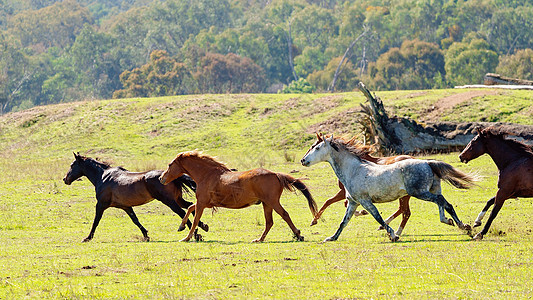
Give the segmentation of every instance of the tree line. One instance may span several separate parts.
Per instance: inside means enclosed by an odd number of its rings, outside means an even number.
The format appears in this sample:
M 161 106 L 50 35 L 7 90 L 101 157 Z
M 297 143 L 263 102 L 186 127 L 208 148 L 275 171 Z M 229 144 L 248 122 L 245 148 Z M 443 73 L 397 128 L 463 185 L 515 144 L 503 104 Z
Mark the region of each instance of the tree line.
M 0 0 L 0 113 L 39 105 L 87 99 L 100 99 L 116 97 L 143 97 L 199 93 L 246 93 L 271 92 L 352 91 L 360 80 L 374 90 L 443 88 L 464 84 L 481 83 L 484 73 L 494 72 L 513 77 L 533 80 L 533 2 L 526 0 L 397 0 L 165 0 Z

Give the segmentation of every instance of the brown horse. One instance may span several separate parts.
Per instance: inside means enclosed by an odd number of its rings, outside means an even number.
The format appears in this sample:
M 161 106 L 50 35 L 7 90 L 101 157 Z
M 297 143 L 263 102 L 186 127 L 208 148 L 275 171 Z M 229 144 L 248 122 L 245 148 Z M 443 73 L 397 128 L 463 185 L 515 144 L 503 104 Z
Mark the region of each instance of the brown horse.
M 265 169 L 259 168 L 243 172 L 234 172 L 210 156 L 201 154 L 195 151 L 179 153 L 176 158 L 170 163 L 167 169 L 160 177 L 161 183 L 166 184 L 184 174 L 188 174 L 197 184 L 196 196 L 197 202 L 189 207 L 184 221 L 190 213 L 196 210 L 196 214 L 188 236 L 181 241 L 189 241 L 200 219 L 205 208 L 220 207 L 238 209 L 247 207 L 253 204 L 262 203 L 266 222 L 264 231 L 260 237 L 253 242 L 263 242 L 273 224 L 272 210 L 276 211 L 289 225 L 298 241 L 304 241 L 303 237 L 293 223 L 288 213 L 281 205 L 279 200 L 284 188 L 291 191 L 295 188 L 301 191 L 307 199 L 312 214 L 316 214 L 316 204 L 304 183 L 288 175 L 281 173 L 275 173 Z
M 533 197 L 533 151 L 531 147 L 517 141 L 505 138 L 505 133 L 497 132 L 494 128 L 490 127 L 482 130 L 478 128 L 476 135 L 462 152 L 459 156 L 460 160 L 465 163 L 478 157 L 486 153 L 490 156 L 498 168 L 499 172 L 498 183 L 498 190 L 495 197 L 490 198 L 476 219 L 474 227 L 480 226 L 483 218 L 490 206 L 495 205 L 482 231 L 475 235 L 473 239 L 481 240 L 488 231 L 492 223 L 506 200 L 510 198 L 525 197 Z
M 87 242 L 91 240 L 105 210 L 110 207 L 115 207 L 123 209 L 142 232 L 145 241 L 149 241 L 147 231 L 140 223 L 134 212 L 132 207 L 145 204 L 156 198 L 166 205 L 183 218 L 185 216 L 185 212 L 182 208 L 188 207 L 193 204 L 184 200 L 182 196 L 183 190 L 188 191 L 188 189 L 195 190 L 196 186 L 193 180 L 189 177 L 185 175 L 174 180 L 172 185 L 165 186 L 160 183 L 158 178 L 164 171 L 158 170 L 138 173 L 130 172 L 120 167 L 110 167 L 110 165 L 78 154 L 74 154 L 75 160 L 71 165 L 69 170 L 63 180 L 65 184 L 69 185 L 74 181 L 85 175 L 95 187 L 97 201 L 95 218 L 89 235 L 82 242 Z M 209 227 L 205 224 L 202 223 L 198 226 L 208 232 Z M 183 221 L 190 227 L 191 223 L 186 217 Z M 197 240 L 202 236 L 196 235 Z
M 353 138 L 346 142 L 362 150 L 364 154 L 362 158 L 377 164 L 386 165 L 407 159 L 412 159 L 412 156 L 405 155 L 401 155 L 389 157 L 378 158 L 370 155 L 372 147 L 358 144 L 355 138 Z M 402 213 L 402 221 L 396 233 L 397 236 L 400 236 L 411 214 L 409 204 L 410 195 L 399 198 L 399 206 L 398 210 L 386 219 L 384 223 L 388 224 Z M 342 200 L 346 198 L 346 192 L 344 187 L 339 180 L 338 183 L 340 189 L 337 194 L 327 200 L 326 201 L 315 216 L 311 223 L 311 226 L 316 225 L 321 216 L 327 207 L 334 203 Z M 357 216 L 369 214 L 364 210 L 360 211 L 356 211 L 353 215 Z M 315 147 L 318 143 L 322 142 L 322 138 L 317 134 L 317 139 L 311 148 Z M 380 230 L 384 229 L 383 226 L 379 226 Z

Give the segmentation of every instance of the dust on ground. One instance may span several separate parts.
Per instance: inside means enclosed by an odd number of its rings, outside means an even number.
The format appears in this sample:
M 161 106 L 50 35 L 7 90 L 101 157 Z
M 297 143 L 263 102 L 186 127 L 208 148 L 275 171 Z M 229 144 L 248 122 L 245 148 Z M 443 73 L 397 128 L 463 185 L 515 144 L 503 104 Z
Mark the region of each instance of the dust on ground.
M 496 95 L 500 93 L 499 91 L 490 89 L 492 90 L 478 90 L 468 91 L 451 95 L 440 99 L 435 103 L 433 107 L 428 110 L 427 114 L 421 115 L 421 121 L 426 122 L 438 122 L 441 115 L 446 111 L 451 109 L 455 106 L 459 104 L 477 97 L 480 97 L 492 95 Z

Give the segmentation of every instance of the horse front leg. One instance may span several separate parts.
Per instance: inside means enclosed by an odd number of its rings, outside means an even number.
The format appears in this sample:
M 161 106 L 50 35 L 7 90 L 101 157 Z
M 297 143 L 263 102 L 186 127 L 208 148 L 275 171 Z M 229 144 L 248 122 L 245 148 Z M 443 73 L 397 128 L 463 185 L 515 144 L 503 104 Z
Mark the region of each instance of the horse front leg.
M 260 238 L 254 240 L 251 242 L 263 242 L 267 235 L 273 225 L 273 208 L 263 202 L 263 206 L 265 219 L 265 228 Z
M 361 206 L 370 213 L 379 224 L 385 228 L 388 234 L 390 239 L 392 242 L 396 242 L 399 238 L 395 233 L 393 229 L 384 221 L 379 212 L 371 200 L 365 199 L 361 200 L 360 201 Z
M 499 189 L 496 194 L 494 202 L 494 206 L 488 218 L 486 223 L 481 232 L 478 233 L 472 238 L 476 240 L 481 240 L 485 234 L 487 234 L 493 221 L 498 214 L 504 203 L 509 197 L 510 193 L 508 193 Z
M 191 205 L 188 210 L 187 214 L 188 214 L 192 211 L 190 207 L 196 206 L 196 212 L 192 226 L 187 237 L 181 240 L 181 242 L 188 242 L 194 236 L 196 228 L 197 227 L 205 207 L 204 207 L 197 204 L 195 205 Z
M 485 206 L 479 214 L 476 219 L 474 223 L 473 227 L 476 227 L 481 226 L 482 222 L 481 222 L 486 213 L 490 207 L 494 204 L 495 200 L 495 197 L 491 197 L 487 202 Z
M 182 219 L 182 221 L 178 229 L 178 231 L 182 231 L 184 230 L 186 225 L 189 220 L 189 216 L 196 208 L 196 204 L 193 204 L 189 206 L 187 211 L 185 215 Z
M 132 207 L 122 209 L 128 214 L 129 218 L 130 217 L 134 224 L 138 226 L 142 233 L 144 238 L 144 241 L 150 241 L 150 239 L 147 233 L 148 231 L 142 226 L 132 208 Z
M 324 242 L 332 241 L 336 241 L 340 235 L 343 230 L 346 226 L 355 212 L 359 204 L 357 203 L 353 200 L 349 200 L 345 215 L 342 221 L 334 235 L 329 237 L 324 240 Z
M 96 205 L 96 211 L 93 223 L 91 230 L 89 234 L 82 242 L 89 242 L 93 237 L 96 229 L 103 215 L 103 212 L 110 206 L 106 204 L 104 204 L 100 201 L 98 201 Z

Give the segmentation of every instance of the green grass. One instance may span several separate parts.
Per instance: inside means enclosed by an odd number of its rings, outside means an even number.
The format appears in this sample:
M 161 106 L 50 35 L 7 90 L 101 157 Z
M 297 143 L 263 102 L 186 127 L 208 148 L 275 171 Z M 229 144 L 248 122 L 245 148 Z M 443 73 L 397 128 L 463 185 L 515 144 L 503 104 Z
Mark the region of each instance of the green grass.
M 163 169 L 179 151 L 198 149 L 217 157 L 232 167 L 246 169 L 261 166 L 305 179 L 319 205 L 337 191 L 336 179 L 329 165 L 320 164 L 307 169 L 297 163 L 314 139 L 311 130 L 319 124 L 329 124 L 357 108 L 364 99 L 359 93 L 331 95 L 210 95 L 84 102 L 37 108 L 0 117 L 0 275 L 0 299 L 64 299 L 128 299 L 151 298 L 185 299 L 272 298 L 278 299 L 389 298 L 529 298 L 533 296 L 531 249 L 533 245 L 532 222 L 533 206 L 530 199 L 508 199 L 483 242 L 475 242 L 458 229 L 440 223 L 436 205 L 415 199 L 411 201 L 412 216 L 398 243 L 391 243 L 372 218 L 367 216 L 353 218 L 337 242 L 322 244 L 322 240 L 334 233 L 344 213 L 342 203 L 332 205 L 317 226 L 308 227 L 312 218 L 303 195 L 285 192 L 281 201 L 304 236 L 305 242 L 293 242 L 290 229 L 278 215 L 274 216 L 274 226 L 263 244 L 249 243 L 261 234 L 265 223 L 261 205 L 239 210 L 220 209 L 216 212 L 206 211 L 202 218 L 211 228 L 200 243 L 179 243 L 187 232 L 176 232 L 180 219 L 158 200 L 135 209 L 140 221 L 149 231 L 152 242 L 141 242 L 142 234 L 122 210 L 107 209 L 91 243 L 80 243 L 89 232 L 94 214 L 94 188 L 86 178 L 67 187 L 61 180 L 73 159 L 72 151 L 103 159 L 132 170 Z M 464 192 L 443 184 L 443 194 L 453 204 L 460 218 L 471 225 L 485 203 L 496 191 L 497 169 L 487 155 L 466 164 L 460 164 L 456 153 L 429 157 L 443 160 L 465 171 L 477 173 L 484 177 L 478 186 Z M 388 109 L 407 109 L 410 102 L 413 115 L 419 115 L 437 99 L 457 91 L 441 90 L 419 94 L 415 91 L 378 93 Z M 452 116 L 463 121 L 473 121 L 504 106 L 511 110 L 510 118 L 518 116 L 525 110 L 493 96 L 477 100 L 477 105 L 488 107 L 482 112 Z M 398 204 L 394 202 L 377 206 L 385 218 L 395 210 Z M 343 122 L 339 131 L 357 133 L 358 126 Z M 531 93 L 509 92 L 522 102 L 531 99 Z M 391 225 L 397 229 L 398 218 Z

